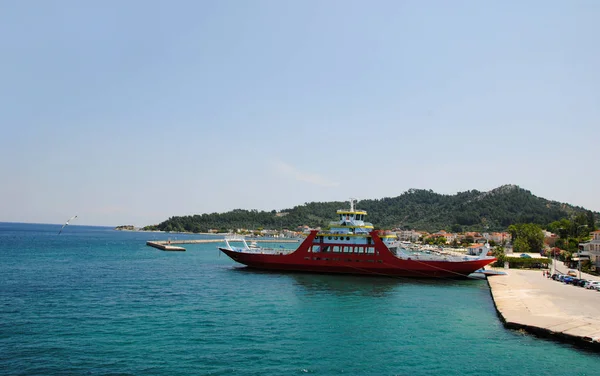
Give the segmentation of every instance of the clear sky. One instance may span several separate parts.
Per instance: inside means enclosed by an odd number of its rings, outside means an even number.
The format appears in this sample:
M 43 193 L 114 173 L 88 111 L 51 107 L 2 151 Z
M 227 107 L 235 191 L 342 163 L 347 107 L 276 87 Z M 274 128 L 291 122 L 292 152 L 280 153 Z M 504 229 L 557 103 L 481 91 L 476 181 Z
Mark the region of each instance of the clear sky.
M 462 1 L 346 1 L 272 1 L 0 0 L 0 221 L 61 223 L 77 213 L 79 225 L 155 224 L 171 216 L 229 211 L 236 208 L 266 210 L 283 209 L 308 202 L 393 197 L 413 187 L 448 194 L 474 189 L 486 191 L 504 184 L 517 184 L 538 196 L 600 211 L 600 0 Z

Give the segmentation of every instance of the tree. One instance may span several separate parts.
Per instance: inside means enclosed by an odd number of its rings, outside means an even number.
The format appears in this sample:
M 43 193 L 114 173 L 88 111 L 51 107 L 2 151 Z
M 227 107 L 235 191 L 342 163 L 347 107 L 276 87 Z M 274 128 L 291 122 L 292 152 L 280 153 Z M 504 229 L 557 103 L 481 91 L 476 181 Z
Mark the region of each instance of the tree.
M 516 225 L 510 225 L 507 230 L 511 236 L 511 238 L 514 244 L 515 239 L 516 241 L 518 231 Z
M 588 210 L 586 213 L 587 215 L 587 223 L 588 229 L 591 233 L 591 231 L 595 231 L 596 229 L 594 214 L 593 212 Z
M 539 226 L 534 224 L 529 223 L 527 224 L 519 224 L 510 226 L 508 230 L 515 234 L 513 241 L 513 247 L 515 251 L 524 253 L 529 252 L 540 252 L 543 248 L 544 234 Z
M 518 253 L 527 253 L 531 251 L 531 248 L 527 240 L 523 237 L 518 237 L 513 243 L 513 249 Z
M 458 224 L 453 224 L 450 229 L 451 231 L 455 233 L 459 233 L 462 232 L 462 226 Z

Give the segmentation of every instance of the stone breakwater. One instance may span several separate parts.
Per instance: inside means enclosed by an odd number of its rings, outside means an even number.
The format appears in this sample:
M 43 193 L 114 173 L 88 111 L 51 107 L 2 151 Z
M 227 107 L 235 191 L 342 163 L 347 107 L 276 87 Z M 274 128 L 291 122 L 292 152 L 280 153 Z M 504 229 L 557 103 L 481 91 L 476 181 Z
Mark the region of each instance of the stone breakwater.
M 505 327 L 511 329 L 523 330 L 537 336 L 569 343 L 595 351 L 600 353 L 600 292 L 558 282 L 543 276 L 542 271 L 522 270 L 513 269 L 509 270 L 501 269 L 508 275 L 488 277 L 488 281 L 497 312 Z

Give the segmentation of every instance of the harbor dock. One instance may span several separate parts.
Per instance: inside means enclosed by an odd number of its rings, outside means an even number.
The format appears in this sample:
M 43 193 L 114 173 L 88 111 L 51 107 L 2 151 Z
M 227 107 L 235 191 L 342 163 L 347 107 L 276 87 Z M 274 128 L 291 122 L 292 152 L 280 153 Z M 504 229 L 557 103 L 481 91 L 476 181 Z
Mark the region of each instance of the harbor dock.
M 145 245 L 149 246 L 165 251 L 185 251 L 185 248 L 176 246 L 172 246 L 168 243 L 164 241 L 147 241 Z
M 498 314 L 506 328 L 520 330 L 542 337 L 568 343 L 595 351 L 600 351 L 600 292 L 558 282 L 544 276 L 541 270 L 502 269 L 490 268 L 506 272 L 507 276 L 494 276 L 488 278 L 491 293 Z M 581 278 L 592 279 L 598 279 L 598 277 L 583 274 Z
M 167 251 L 185 251 L 185 248 L 177 246 L 172 246 L 172 244 L 191 244 L 214 243 L 220 243 L 224 241 L 223 239 L 184 239 L 180 240 L 174 239 L 176 240 L 165 240 L 147 241 L 145 245 L 152 247 L 162 250 Z M 270 239 L 250 238 L 245 239 L 251 241 L 255 241 L 259 243 L 297 243 L 301 240 L 295 239 Z M 241 240 L 229 240 L 231 241 L 239 241 Z

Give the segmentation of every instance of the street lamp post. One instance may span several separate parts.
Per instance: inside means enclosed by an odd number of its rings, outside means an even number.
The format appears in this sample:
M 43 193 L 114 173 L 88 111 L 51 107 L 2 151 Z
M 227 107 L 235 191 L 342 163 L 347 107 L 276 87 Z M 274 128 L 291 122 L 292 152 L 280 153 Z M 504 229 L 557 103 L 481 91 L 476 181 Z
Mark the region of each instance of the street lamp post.
M 579 279 L 581 279 L 581 251 L 578 245 L 578 265 Z M 587 225 L 581 225 L 577 227 L 577 239 L 579 239 L 579 228 L 583 227 L 587 227 Z
M 557 271 L 556 264 L 557 260 L 556 257 L 556 253 L 554 249 L 552 249 L 553 261 L 553 273 L 551 274 L 555 274 Z M 560 231 L 564 229 L 562 228 L 558 228 L 557 230 L 559 238 L 561 238 L 562 239 Z

